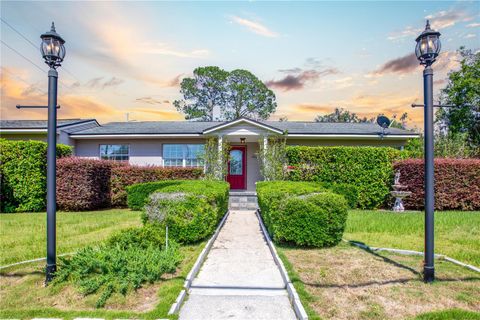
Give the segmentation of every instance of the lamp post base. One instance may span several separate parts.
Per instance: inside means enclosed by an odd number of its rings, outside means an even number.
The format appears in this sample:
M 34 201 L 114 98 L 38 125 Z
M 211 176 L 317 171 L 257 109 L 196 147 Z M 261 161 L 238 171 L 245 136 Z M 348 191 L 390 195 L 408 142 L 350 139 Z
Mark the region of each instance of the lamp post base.
M 424 266 L 423 274 L 424 282 L 426 283 L 430 283 L 434 281 L 435 277 L 435 271 L 434 267 L 430 267 Z
M 56 264 L 48 265 L 47 263 L 46 268 L 46 278 L 45 285 L 48 285 L 53 279 L 55 271 L 56 273 L 57 268 Z

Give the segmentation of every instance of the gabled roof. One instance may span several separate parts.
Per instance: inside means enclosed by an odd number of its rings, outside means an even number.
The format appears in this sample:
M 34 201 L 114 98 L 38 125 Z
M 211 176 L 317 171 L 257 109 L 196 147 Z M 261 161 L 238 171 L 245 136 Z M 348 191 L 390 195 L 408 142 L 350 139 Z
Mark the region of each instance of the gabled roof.
M 243 117 L 231 121 L 222 123 L 211 127 L 203 131 L 204 134 L 208 134 L 216 131 L 224 129 L 231 126 L 236 125 L 240 123 L 246 123 L 278 134 L 282 134 L 285 132 L 282 130 L 278 129 L 278 128 L 264 122 L 261 122 Z
M 313 137 L 320 136 L 327 137 L 331 136 L 340 137 L 362 136 L 376 138 L 382 134 L 382 128 L 376 124 L 372 123 L 329 123 L 313 122 L 291 121 L 282 122 L 278 121 L 258 121 L 245 118 L 241 118 L 233 121 L 215 121 L 211 122 L 201 121 L 147 121 L 113 122 L 96 127 L 77 131 L 71 134 L 72 138 L 79 137 L 98 137 L 102 136 L 109 137 L 123 136 L 150 137 L 160 136 L 183 137 L 189 136 L 194 137 L 198 137 L 221 130 L 242 122 L 255 126 L 263 128 L 271 132 L 279 134 L 287 133 L 289 137 Z M 408 138 L 418 136 L 415 132 L 394 128 L 390 128 L 385 131 L 387 136 L 402 138 Z
M 0 129 L 47 129 L 47 124 L 48 126 L 47 120 L 0 120 Z M 57 128 L 61 128 L 74 125 L 82 124 L 88 122 L 93 122 L 97 123 L 96 119 L 57 119 Z

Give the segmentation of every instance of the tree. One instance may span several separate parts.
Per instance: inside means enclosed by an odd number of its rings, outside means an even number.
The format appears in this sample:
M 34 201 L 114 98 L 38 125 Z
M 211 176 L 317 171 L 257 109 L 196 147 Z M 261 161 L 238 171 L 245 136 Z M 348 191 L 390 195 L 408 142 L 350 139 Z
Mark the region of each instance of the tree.
M 338 122 L 357 123 L 367 122 L 371 121 L 366 118 L 367 117 L 362 118 L 358 117 L 356 113 L 351 112 L 343 108 L 335 108 L 334 112 L 329 114 L 324 115 L 320 115 L 315 118 L 316 123 L 317 122 L 327 122 L 334 123 Z
M 469 144 L 474 148 L 480 148 L 480 52 L 473 53 L 461 46 L 459 53 L 462 58 L 459 70 L 450 72 L 448 78 L 447 86 L 441 92 L 441 104 L 445 104 L 454 105 L 454 107 L 448 108 L 441 108 L 437 113 L 437 121 L 443 121 L 448 127 L 449 133 L 454 135 L 459 134 L 466 133 Z
M 262 82 L 254 75 L 248 71 L 239 69 L 229 72 L 216 67 L 201 67 L 194 69 L 194 78 L 186 78 L 182 80 L 181 87 L 181 92 L 183 99 L 174 101 L 174 105 L 178 111 L 183 113 L 188 120 L 196 120 L 209 121 L 218 120 L 227 121 L 236 119 L 240 117 L 246 117 L 257 120 L 266 120 L 275 111 L 277 106 L 275 94 Z M 215 114 L 215 109 L 218 114 Z
M 182 112 L 187 120 L 210 121 L 214 121 L 214 107 L 222 104 L 224 100 L 225 86 L 229 73 L 214 66 L 196 68 L 193 73 L 193 78 L 184 78 L 181 83 L 181 88 L 180 92 L 184 98 L 183 100 L 175 100 L 173 104 L 178 111 Z

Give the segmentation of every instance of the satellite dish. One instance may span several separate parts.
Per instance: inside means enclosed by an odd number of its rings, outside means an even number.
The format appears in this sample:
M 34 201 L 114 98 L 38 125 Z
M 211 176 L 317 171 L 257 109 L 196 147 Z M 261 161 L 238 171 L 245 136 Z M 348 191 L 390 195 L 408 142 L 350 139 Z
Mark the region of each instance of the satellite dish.
M 385 116 L 382 115 L 377 117 L 377 124 L 384 129 L 388 128 L 392 122 Z

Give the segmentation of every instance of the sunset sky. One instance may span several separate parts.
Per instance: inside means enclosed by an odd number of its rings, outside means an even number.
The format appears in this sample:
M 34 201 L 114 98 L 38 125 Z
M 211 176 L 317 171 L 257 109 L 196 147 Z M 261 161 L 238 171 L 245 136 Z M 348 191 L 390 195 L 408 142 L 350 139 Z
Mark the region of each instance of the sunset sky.
M 442 54 L 434 66 L 436 92 L 444 86 L 447 72 L 458 67 L 458 58 L 455 52 L 462 45 L 475 51 L 480 48 L 480 2 L 406 2 L 178 2 L 13 2 L 1 1 L 1 119 L 46 119 L 46 110 L 16 110 L 16 104 L 46 104 L 47 70 L 39 52 L 40 34 L 48 30 L 52 20 L 66 42 L 67 55 L 61 68 L 59 88 L 59 118 L 96 118 L 99 122 L 124 121 L 128 112 L 130 120 L 165 120 L 184 119 L 172 105 L 173 100 L 180 98 L 179 83 L 183 77 L 190 76 L 195 67 L 214 65 L 226 70 L 245 69 L 252 72 L 276 93 L 278 108 L 272 119 L 286 116 L 290 120 L 313 120 L 316 115 L 328 113 L 336 107 L 343 107 L 364 116 L 371 117 L 383 113 L 389 116 L 408 112 L 413 125 L 421 127 L 422 110 L 409 107 L 413 102 L 422 103 L 422 70 L 414 55 L 415 38 L 424 28 L 426 18 L 430 18 L 432 27 L 442 33 Z

